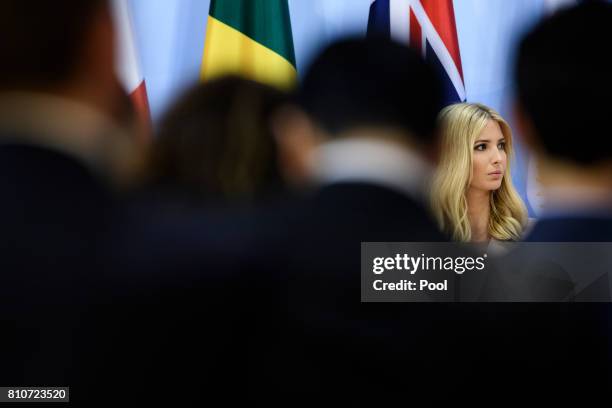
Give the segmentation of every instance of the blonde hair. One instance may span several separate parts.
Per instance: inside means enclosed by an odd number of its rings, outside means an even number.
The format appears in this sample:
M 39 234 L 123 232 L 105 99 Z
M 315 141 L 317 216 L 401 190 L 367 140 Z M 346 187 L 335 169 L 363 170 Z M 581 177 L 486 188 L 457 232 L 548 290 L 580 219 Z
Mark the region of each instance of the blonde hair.
M 488 230 L 491 237 L 500 240 L 519 240 L 527 219 L 527 211 L 525 205 L 513 186 L 510 171 L 510 160 L 513 154 L 512 133 L 508 123 L 494 110 L 479 103 L 459 103 L 447 107 L 439 113 L 438 122 L 442 137 L 441 160 L 435 176 L 431 194 L 433 211 L 442 229 L 456 241 L 467 242 L 471 241 L 471 231 L 466 194 L 472 180 L 473 146 L 477 138 L 491 119 L 498 123 L 505 138 L 507 161 L 506 167 L 500 188 L 490 193 L 490 215 Z

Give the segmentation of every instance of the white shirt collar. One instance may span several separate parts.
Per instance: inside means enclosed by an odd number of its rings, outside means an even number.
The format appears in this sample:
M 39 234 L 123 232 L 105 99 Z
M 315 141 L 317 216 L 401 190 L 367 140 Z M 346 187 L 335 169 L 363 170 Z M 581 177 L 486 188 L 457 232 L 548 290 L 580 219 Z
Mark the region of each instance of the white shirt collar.
M 545 218 L 586 214 L 604 214 L 608 216 L 612 214 L 612 191 L 609 189 L 584 186 L 575 186 L 565 187 L 550 187 L 542 188 L 543 201 L 542 208 L 542 216 Z
M 129 171 L 134 155 L 134 142 L 130 135 L 104 114 L 92 107 L 74 100 L 49 94 L 25 92 L 0 93 L 0 128 L 2 132 L 0 143 L 20 143 L 41 146 L 62 152 L 78 159 L 98 173 L 101 173 L 114 179 L 121 178 Z
M 424 200 L 424 192 L 431 174 L 431 167 L 427 162 L 409 149 L 401 144 L 374 138 L 361 137 L 357 138 L 346 137 L 341 139 L 324 143 L 313 154 L 311 162 L 311 172 L 317 184 L 324 185 L 342 182 L 364 182 L 384 186 L 403 193 L 419 200 Z

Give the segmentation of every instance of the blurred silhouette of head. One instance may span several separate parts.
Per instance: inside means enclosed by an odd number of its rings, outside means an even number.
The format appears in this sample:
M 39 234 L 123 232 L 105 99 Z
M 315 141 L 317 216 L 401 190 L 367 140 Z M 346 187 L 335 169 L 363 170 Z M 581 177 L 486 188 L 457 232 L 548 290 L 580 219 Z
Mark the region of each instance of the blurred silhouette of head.
M 249 201 L 280 189 L 281 183 L 276 157 L 276 149 L 271 126 L 271 116 L 286 100 L 286 95 L 277 89 L 249 80 L 231 76 L 218 79 L 198 85 L 181 98 L 162 120 L 158 134 L 152 146 L 149 169 L 152 183 L 200 200 L 232 200 Z
M 611 85 L 609 63 L 605 62 L 612 39 L 612 33 L 609 28 L 612 23 L 612 4 L 603 1 L 585 3 L 572 8 L 564 9 L 539 24 L 523 38 L 520 44 L 515 69 L 515 76 L 518 93 L 518 125 L 533 145 L 546 156 L 581 166 L 591 166 L 612 159 L 612 146 L 609 142 L 609 124 Z
M 423 154 L 436 144 L 435 131 L 436 117 L 442 106 L 441 87 L 435 70 L 423 60 L 417 52 L 401 44 L 379 37 L 370 37 L 357 39 L 347 39 L 331 44 L 317 57 L 306 72 L 299 88 L 296 99 L 298 109 L 286 114 L 278 127 L 283 166 L 289 178 L 299 179 L 304 176 L 308 152 L 319 143 L 329 140 L 348 137 L 357 133 L 367 133 L 373 137 L 392 135 L 395 140 L 408 145 Z
M 105 110 L 111 109 L 118 87 L 114 70 L 114 37 L 112 20 L 107 0 L 70 0 L 42 1 L 5 0 L 0 3 L 0 53 L 3 57 L 3 62 L 0 66 L 0 90 L 5 91 L 21 90 L 51 92 L 88 101 Z
M 368 38 L 339 41 L 325 49 L 312 64 L 303 79 L 298 98 L 301 107 L 332 137 L 358 127 L 391 127 L 403 131 L 416 141 L 425 144 L 432 143 L 436 117 L 441 107 L 440 86 L 433 71 L 416 52 L 407 47 L 383 38 Z

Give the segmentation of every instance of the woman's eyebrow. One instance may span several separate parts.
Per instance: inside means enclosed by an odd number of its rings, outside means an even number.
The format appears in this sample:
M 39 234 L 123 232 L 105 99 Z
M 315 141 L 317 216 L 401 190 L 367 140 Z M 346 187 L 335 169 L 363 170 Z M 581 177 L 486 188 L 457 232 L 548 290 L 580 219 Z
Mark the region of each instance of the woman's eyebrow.
M 474 142 L 475 144 L 478 143 L 484 142 L 485 143 L 490 143 L 490 139 L 479 139 Z M 505 139 L 504 137 L 503 137 L 498 140 L 498 143 L 506 140 Z

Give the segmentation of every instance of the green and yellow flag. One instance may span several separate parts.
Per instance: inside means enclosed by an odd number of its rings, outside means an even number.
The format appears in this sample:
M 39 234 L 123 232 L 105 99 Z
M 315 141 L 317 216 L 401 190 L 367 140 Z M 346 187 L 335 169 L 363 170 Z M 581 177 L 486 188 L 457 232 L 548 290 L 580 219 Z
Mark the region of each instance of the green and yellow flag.
M 201 74 L 203 81 L 225 74 L 237 74 L 261 82 L 287 89 L 294 85 L 297 77 L 290 18 L 287 0 L 211 0 L 205 43 Z

